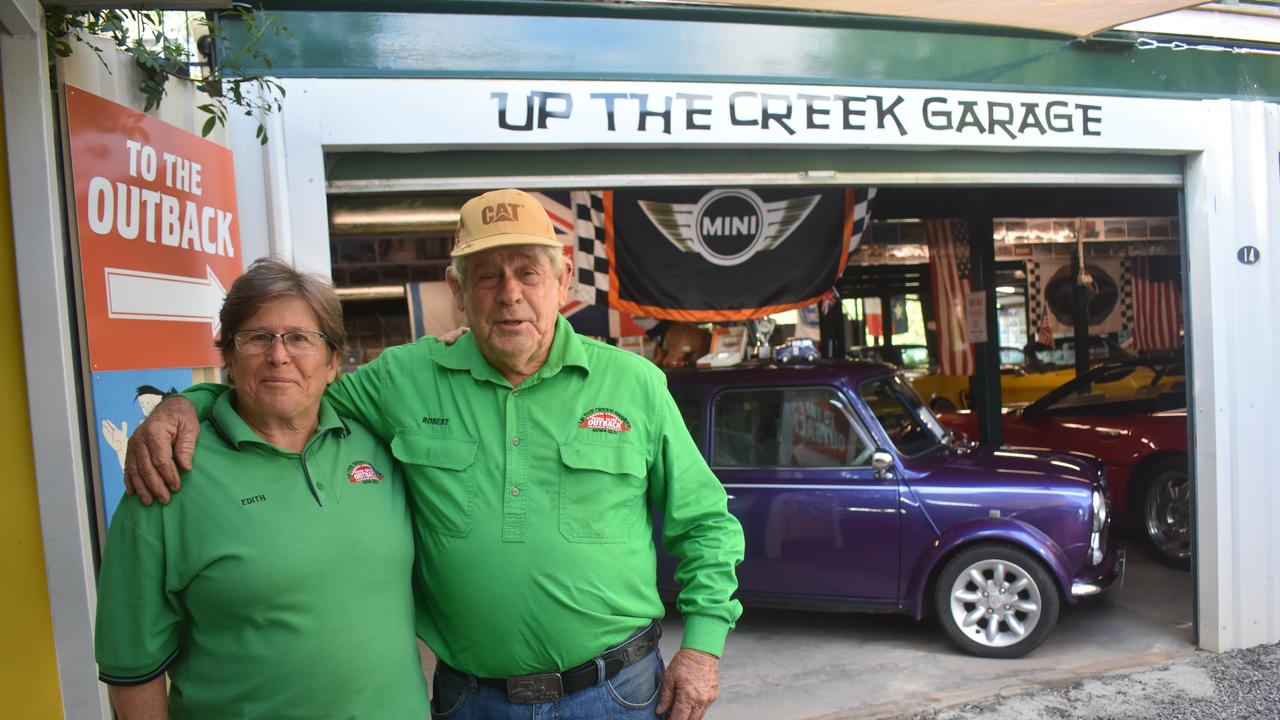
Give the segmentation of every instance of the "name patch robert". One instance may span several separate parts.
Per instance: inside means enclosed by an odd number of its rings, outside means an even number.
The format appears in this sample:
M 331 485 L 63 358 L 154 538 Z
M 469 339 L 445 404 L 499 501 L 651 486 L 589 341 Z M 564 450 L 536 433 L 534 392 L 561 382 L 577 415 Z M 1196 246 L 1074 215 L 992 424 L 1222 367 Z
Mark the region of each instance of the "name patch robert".
M 429 417 L 424 416 L 422 419 L 422 424 L 442 426 L 448 425 L 449 422 L 449 418 Z

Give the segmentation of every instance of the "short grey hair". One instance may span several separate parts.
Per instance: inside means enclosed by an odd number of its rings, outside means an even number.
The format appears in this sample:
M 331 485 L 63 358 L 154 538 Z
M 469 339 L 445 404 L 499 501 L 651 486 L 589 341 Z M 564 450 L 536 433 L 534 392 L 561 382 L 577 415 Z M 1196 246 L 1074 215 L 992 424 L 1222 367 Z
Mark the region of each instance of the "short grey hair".
M 332 285 L 321 276 L 299 272 L 283 259 L 271 257 L 257 260 L 233 282 L 220 310 L 221 334 L 215 344 L 221 353 L 224 363 L 228 362 L 235 351 L 234 334 L 267 303 L 286 298 L 299 298 L 314 312 L 319 325 L 319 330 L 327 336 L 332 351 L 340 351 L 345 348 L 347 337 L 340 300 Z
M 553 271 L 553 275 L 558 281 L 564 272 L 563 253 L 561 249 L 545 245 L 528 245 L 528 247 L 535 248 L 545 251 Z M 466 264 L 472 255 L 464 255 L 453 257 L 448 270 L 457 280 L 461 285 L 464 281 Z

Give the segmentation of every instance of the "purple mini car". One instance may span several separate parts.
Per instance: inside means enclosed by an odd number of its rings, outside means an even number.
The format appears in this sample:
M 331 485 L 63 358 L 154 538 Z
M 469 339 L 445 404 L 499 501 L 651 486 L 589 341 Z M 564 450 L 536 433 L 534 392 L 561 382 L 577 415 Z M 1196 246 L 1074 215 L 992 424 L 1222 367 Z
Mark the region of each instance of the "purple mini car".
M 741 602 L 750 606 L 908 613 L 919 619 L 933 611 L 950 638 L 961 648 L 980 657 L 1019 658 L 1042 643 L 1056 623 L 1060 604 L 1102 592 L 1123 574 L 1125 555 L 1108 541 L 1109 503 L 1101 464 L 1089 456 L 1022 449 L 977 450 L 956 445 L 913 389 L 892 367 L 877 364 L 857 363 L 800 367 L 758 366 L 670 373 L 669 386 L 694 438 L 728 493 L 729 508 L 744 526 L 746 557 L 738 569 Z M 663 554 L 659 573 L 665 594 L 673 594 L 675 560 Z

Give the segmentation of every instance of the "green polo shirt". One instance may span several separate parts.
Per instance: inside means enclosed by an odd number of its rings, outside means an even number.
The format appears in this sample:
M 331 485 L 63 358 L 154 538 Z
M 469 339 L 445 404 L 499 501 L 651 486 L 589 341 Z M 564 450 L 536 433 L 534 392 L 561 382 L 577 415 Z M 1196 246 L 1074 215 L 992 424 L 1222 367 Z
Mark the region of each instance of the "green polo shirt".
M 450 666 L 486 678 L 564 669 L 582 663 L 664 613 L 657 591 L 652 512 L 663 513 L 663 546 L 681 560 L 676 578 L 684 585 L 676 604 L 686 620 L 683 646 L 719 655 L 742 606 L 731 598 L 737 586 L 735 568 L 743 554 L 743 531 L 728 510 L 725 492 L 700 455 L 666 387 L 663 373 L 643 357 L 577 335 L 562 317 L 546 364 L 515 389 L 483 358 L 470 334 L 448 347 L 432 338 L 393 348 L 330 387 L 328 397 L 345 416 L 358 418 L 389 443 L 406 473 L 419 546 L 418 569 L 427 609 L 417 619 L 419 635 Z M 195 401 L 208 393 L 187 393 Z
M 102 681 L 112 684 L 139 684 L 169 671 L 169 709 L 173 718 L 337 718 L 378 720 L 397 718 L 420 720 L 428 715 L 427 692 L 414 639 L 412 575 L 414 548 L 402 478 L 385 445 L 359 423 L 341 420 L 327 401 L 321 406 L 319 426 L 301 455 L 262 441 L 236 413 L 229 392 L 217 400 L 196 445 L 199 462 L 169 505 L 146 508 L 133 497 L 124 498 L 112 518 L 99 579 L 96 655 Z

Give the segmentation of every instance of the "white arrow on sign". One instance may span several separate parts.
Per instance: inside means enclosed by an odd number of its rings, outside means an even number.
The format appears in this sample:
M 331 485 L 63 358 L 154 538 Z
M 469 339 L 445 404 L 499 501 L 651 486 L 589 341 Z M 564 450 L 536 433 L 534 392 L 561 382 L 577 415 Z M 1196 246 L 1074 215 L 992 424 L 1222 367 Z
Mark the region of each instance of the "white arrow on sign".
M 155 273 L 109 267 L 105 268 L 107 291 L 108 317 L 116 319 L 156 320 L 160 321 L 210 323 L 213 336 L 220 330 L 219 314 L 226 291 L 211 268 L 206 265 L 207 276 L 203 278 Z

